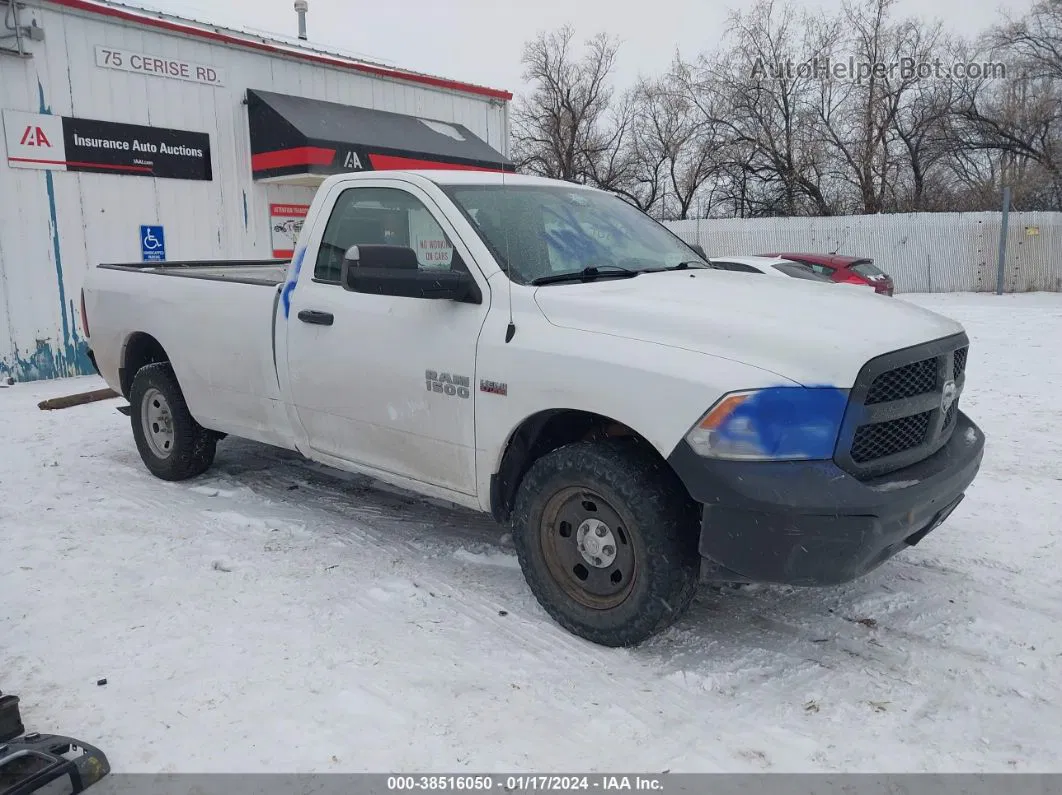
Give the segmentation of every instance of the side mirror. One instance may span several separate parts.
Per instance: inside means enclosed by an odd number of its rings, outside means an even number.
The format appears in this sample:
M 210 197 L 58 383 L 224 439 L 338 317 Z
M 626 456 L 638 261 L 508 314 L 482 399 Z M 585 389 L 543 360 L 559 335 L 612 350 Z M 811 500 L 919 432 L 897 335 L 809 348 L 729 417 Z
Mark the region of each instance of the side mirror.
M 389 245 L 372 244 L 350 247 L 345 254 L 341 270 L 341 283 L 344 289 L 353 292 L 401 297 L 457 301 L 478 304 L 482 299 L 478 286 L 469 272 L 463 271 L 421 269 L 416 253 L 411 247 Z
M 693 244 L 688 244 L 690 248 L 704 260 L 709 261 L 707 256 L 704 248 L 699 244 L 695 243 Z

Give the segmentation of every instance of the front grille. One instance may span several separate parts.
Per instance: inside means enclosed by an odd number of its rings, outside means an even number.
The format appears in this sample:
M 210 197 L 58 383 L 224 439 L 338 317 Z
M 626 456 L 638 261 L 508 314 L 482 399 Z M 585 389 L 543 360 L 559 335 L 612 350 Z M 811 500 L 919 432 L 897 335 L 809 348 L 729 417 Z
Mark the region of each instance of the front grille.
M 851 391 L 835 459 L 839 466 L 860 478 L 876 477 L 911 465 L 930 456 L 947 442 L 956 425 L 958 402 L 965 380 L 965 369 L 969 342 L 964 332 L 955 336 L 880 356 L 867 363 L 861 370 Z M 949 404 L 945 392 L 954 397 Z
M 851 457 L 860 464 L 876 459 L 884 458 L 910 449 L 923 443 L 930 426 L 931 412 L 922 413 L 879 423 L 864 425 L 857 428 L 852 444 Z
M 875 378 L 864 402 L 868 405 L 882 403 L 911 397 L 934 391 L 937 387 L 938 373 L 937 359 L 929 358 L 887 371 Z
M 953 378 L 957 380 L 964 375 L 968 351 L 968 347 L 964 347 L 954 351 Z

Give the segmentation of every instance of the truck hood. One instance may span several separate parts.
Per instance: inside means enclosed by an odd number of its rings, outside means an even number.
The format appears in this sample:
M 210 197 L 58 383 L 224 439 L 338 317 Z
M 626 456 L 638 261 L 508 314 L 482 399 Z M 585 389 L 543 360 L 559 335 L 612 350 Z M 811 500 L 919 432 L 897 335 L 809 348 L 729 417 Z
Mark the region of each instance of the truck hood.
M 964 328 L 955 321 L 896 298 L 797 279 L 782 280 L 724 271 L 702 269 L 644 274 L 634 278 L 602 280 L 588 283 L 563 283 L 536 288 L 534 299 L 549 322 L 556 326 L 653 343 L 728 359 L 772 372 L 803 385 L 830 385 L 848 389 L 867 360 L 885 353 L 959 333 Z

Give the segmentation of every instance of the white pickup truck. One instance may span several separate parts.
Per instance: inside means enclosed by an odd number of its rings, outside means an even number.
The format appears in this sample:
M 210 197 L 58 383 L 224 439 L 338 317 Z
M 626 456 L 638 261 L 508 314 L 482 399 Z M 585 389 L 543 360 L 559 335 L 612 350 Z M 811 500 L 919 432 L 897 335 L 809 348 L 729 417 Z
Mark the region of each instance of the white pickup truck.
M 108 384 L 127 398 L 133 436 L 147 469 L 167 481 L 196 477 L 212 466 L 217 442 L 229 434 L 296 451 L 310 459 L 471 508 L 510 524 L 522 570 L 536 598 L 558 623 L 579 636 L 607 646 L 636 645 L 682 616 L 701 581 L 831 585 L 858 578 L 938 526 L 958 504 L 980 468 L 985 438 L 959 407 L 969 342 L 960 324 L 906 302 L 802 280 L 760 279 L 708 267 L 702 255 L 644 214 L 608 193 L 573 184 L 520 175 L 465 171 L 393 172 L 333 175 L 318 188 L 291 261 L 104 264 L 90 270 L 82 292 L 82 317 L 96 367 Z

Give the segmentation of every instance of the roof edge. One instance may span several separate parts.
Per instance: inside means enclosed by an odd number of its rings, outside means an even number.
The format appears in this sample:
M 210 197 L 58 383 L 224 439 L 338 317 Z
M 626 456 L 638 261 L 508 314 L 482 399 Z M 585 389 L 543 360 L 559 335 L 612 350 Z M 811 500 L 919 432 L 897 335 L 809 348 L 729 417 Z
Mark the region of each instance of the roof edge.
M 440 77 L 404 71 L 400 69 L 360 62 L 351 58 L 298 49 L 298 45 L 278 43 L 274 44 L 249 38 L 249 34 L 220 26 L 200 27 L 198 23 L 173 15 L 168 18 L 151 16 L 154 12 L 148 9 L 135 10 L 122 8 L 95 0 L 43 0 L 46 4 L 97 15 L 114 18 L 171 32 L 196 37 L 279 56 L 355 71 L 382 78 L 440 89 L 470 94 L 508 102 L 514 98 L 512 92 Z

